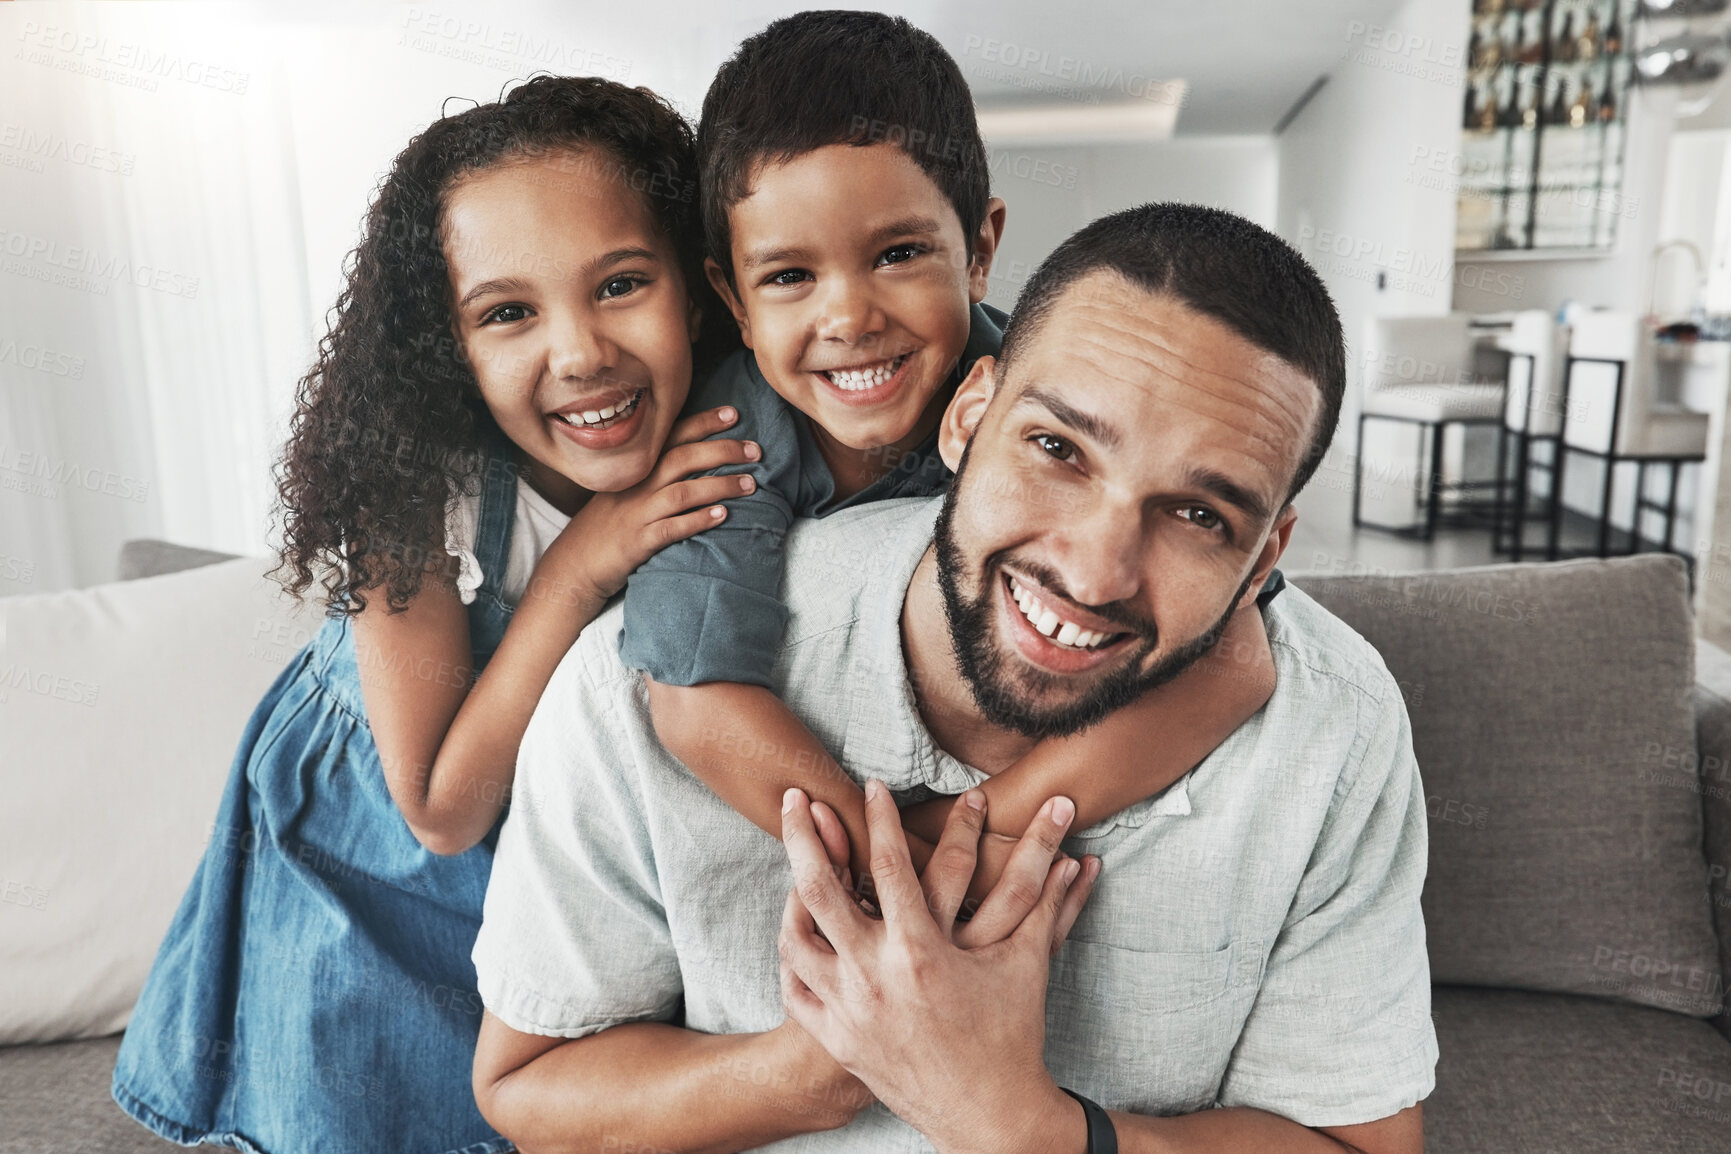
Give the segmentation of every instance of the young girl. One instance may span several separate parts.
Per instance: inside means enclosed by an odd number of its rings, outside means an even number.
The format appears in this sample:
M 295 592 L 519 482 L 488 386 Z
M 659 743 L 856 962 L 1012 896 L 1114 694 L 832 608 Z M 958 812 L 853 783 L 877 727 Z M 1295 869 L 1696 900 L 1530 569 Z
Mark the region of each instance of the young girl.
M 659 547 L 721 520 L 720 499 L 752 491 L 748 477 L 686 475 L 755 458 L 756 446 L 736 439 L 702 440 L 736 419 L 727 407 L 681 420 L 703 324 L 691 131 L 652 93 L 598 80 L 537 78 L 495 103 L 436 121 L 401 153 L 373 202 L 332 327 L 302 388 L 278 488 L 286 514 L 282 563 L 297 596 L 319 583 L 332 619 L 279 677 L 247 725 L 204 859 L 160 950 L 121 1048 L 112 1093 L 132 1116 L 167 1139 L 283 1154 L 492 1152 L 511 1148 L 479 1116 L 469 1085 L 481 1009 L 469 955 L 477 931 L 497 824 L 526 722 L 560 657 L 633 569 Z

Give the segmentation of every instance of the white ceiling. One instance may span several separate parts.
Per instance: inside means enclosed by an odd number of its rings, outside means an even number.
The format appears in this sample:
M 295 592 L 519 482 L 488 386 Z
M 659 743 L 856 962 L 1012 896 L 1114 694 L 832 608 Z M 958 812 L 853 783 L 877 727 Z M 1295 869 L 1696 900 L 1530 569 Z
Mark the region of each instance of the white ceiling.
M 1154 79 L 1179 79 L 1189 82 L 1175 130 L 1179 135 L 1266 134 L 1319 76 L 1334 68 L 1348 48 L 1350 23 L 1384 24 L 1403 0 L 944 0 L 889 0 L 880 4 L 841 4 L 897 12 L 938 37 L 957 59 L 981 103 L 991 105 L 1024 102 L 1061 104 L 1098 99 L 1137 100 Z M 763 0 L 729 0 L 722 9 L 711 0 L 675 0 L 690 20 L 683 29 L 703 42 L 697 54 L 709 76 L 737 41 L 779 16 L 817 5 Z M 1093 88 L 1051 77 L 1067 56 L 1071 75 L 1086 71 L 1109 82 Z M 1003 64 L 1006 46 L 1014 45 L 1021 64 Z M 1423 2 L 1468 4 L 1469 0 L 1419 0 Z
M 1402 0 L 1142 0 L 1138 2 L 1054 3 L 1049 0 L 932 3 L 917 15 L 910 6 L 906 14 L 941 40 L 961 64 L 980 102 L 990 104 L 1032 99 L 1049 102 L 1089 98 L 1090 89 L 1071 83 L 1066 92 L 1028 92 L 1030 84 L 1060 84 L 1040 71 L 1057 72 L 1062 56 L 1087 65 L 1091 75 L 1126 78 L 1116 94 L 1119 99 L 1137 99 L 1133 78 L 1174 78 L 1189 82 L 1176 127 L 1178 135 L 1267 134 L 1319 76 L 1331 71 L 1354 42 L 1362 50 L 1363 38 L 1348 40 L 1352 23 L 1383 25 Z M 1028 61 L 1017 68 L 986 60 L 986 38 L 1017 47 Z M 1097 89 L 1102 103 L 1116 87 L 1110 83 Z M 1466 4 L 1469 0 L 1426 0 Z
M 1348 38 L 1352 25 L 1384 25 L 1404 0 L 883 0 L 873 4 L 840 0 L 629 0 L 624 4 L 600 0 L 443 0 L 424 9 L 496 32 L 528 28 L 632 61 L 632 82 L 649 84 L 695 117 L 710 78 L 741 40 L 784 14 L 830 5 L 895 12 L 934 34 L 954 54 L 982 105 L 1025 103 L 1057 105 L 1147 99 L 1148 85 L 1167 79 L 1187 82 L 1176 126 L 1177 135 L 1266 134 L 1320 76 L 1335 68 L 1349 48 L 1364 49 L 1364 37 Z M 346 22 L 404 24 L 403 6 L 335 0 L 305 0 L 293 6 L 256 0 L 238 5 L 212 4 L 212 12 L 254 11 L 277 24 L 339 25 Z M 1093 87 L 1052 77 L 1067 57 L 1071 76 L 1084 71 L 1108 82 Z M 1412 3 L 1467 5 L 1471 0 L 1405 0 Z M 1004 64 L 1005 47 L 1014 46 L 1017 63 Z

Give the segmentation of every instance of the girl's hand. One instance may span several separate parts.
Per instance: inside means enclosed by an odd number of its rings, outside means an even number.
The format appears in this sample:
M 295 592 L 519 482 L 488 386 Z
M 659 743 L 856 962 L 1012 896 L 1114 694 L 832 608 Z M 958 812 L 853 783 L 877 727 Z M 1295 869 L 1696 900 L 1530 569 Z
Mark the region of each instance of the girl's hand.
M 621 590 L 630 574 L 659 549 L 723 522 L 727 509 L 716 502 L 754 492 L 756 480 L 748 474 L 696 477 L 689 475 L 722 466 L 757 461 L 762 449 L 755 442 L 735 439 L 704 440 L 737 421 L 737 411 L 729 405 L 685 417 L 673 427 L 660 459 L 648 477 L 629 490 L 593 494 L 568 525 L 549 552 L 564 544 L 571 566 L 571 579 L 583 583 L 602 601 Z

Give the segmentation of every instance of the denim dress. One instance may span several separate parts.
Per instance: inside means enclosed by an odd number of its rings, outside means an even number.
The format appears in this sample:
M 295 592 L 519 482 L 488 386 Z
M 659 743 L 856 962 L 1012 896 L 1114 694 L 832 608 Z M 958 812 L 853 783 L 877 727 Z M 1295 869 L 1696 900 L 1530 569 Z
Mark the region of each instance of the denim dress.
M 491 1154 L 514 1148 L 486 1124 L 473 1100 L 471 1071 L 482 1011 L 471 959 L 498 830 L 461 856 L 439 857 L 420 846 L 390 797 L 365 712 L 350 620 L 332 617 L 276 680 L 246 726 L 203 859 L 153 964 L 121 1046 L 111 1092 L 121 1107 L 151 1130 L 182 1145 L 209 1143 L 262 1154 Z M 485 470 L 475 551 L 485 581 L 467 610 L 476 673 L 502 638 L 512 610 L 500 597 L 516 503 L 516 477 L 506 458 L 496 455 Z

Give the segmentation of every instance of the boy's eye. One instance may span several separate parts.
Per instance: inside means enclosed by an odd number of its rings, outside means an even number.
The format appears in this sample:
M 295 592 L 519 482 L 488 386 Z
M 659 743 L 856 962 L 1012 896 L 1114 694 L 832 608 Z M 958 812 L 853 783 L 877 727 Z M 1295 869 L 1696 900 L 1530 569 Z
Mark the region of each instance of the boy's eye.
M 611 278 L 602 286 L 600 296 L 605 299 L 621 297 L 632 292 L 645 283 L 644 278 L 620 276 Z
M 495 323 L 512 323 L 526 318 L 530 313 L 527 307 L 520 304 L 505 304 L 488 311 L 481 319 L 480 324 L 484 326 Z
M 904 263 L 925 251 L 923 246 L 911 243 L 895 246 L 885 251 L 879 258 L 880 264 L 889 264 Z
M 1213 511 L 1203 506 L 1190 506 L 1179 512 L 1200 528 L 1207 530 L 1214 530 L 1223 527 L 1223 520 Z
M 1061 461 L 1068 461 L 1073 459 L 1075 454 L 1075 447 L 1063 438 L 1047 434 L 1039 434 L 1030 439 L 1049 455 Z
M 788 286 L 800 283 L 805 280 L 810 279 L 810 275 L 806 270 L 798 269 L 787 269 L 772 274 L 763 282 L 767 285 Z

